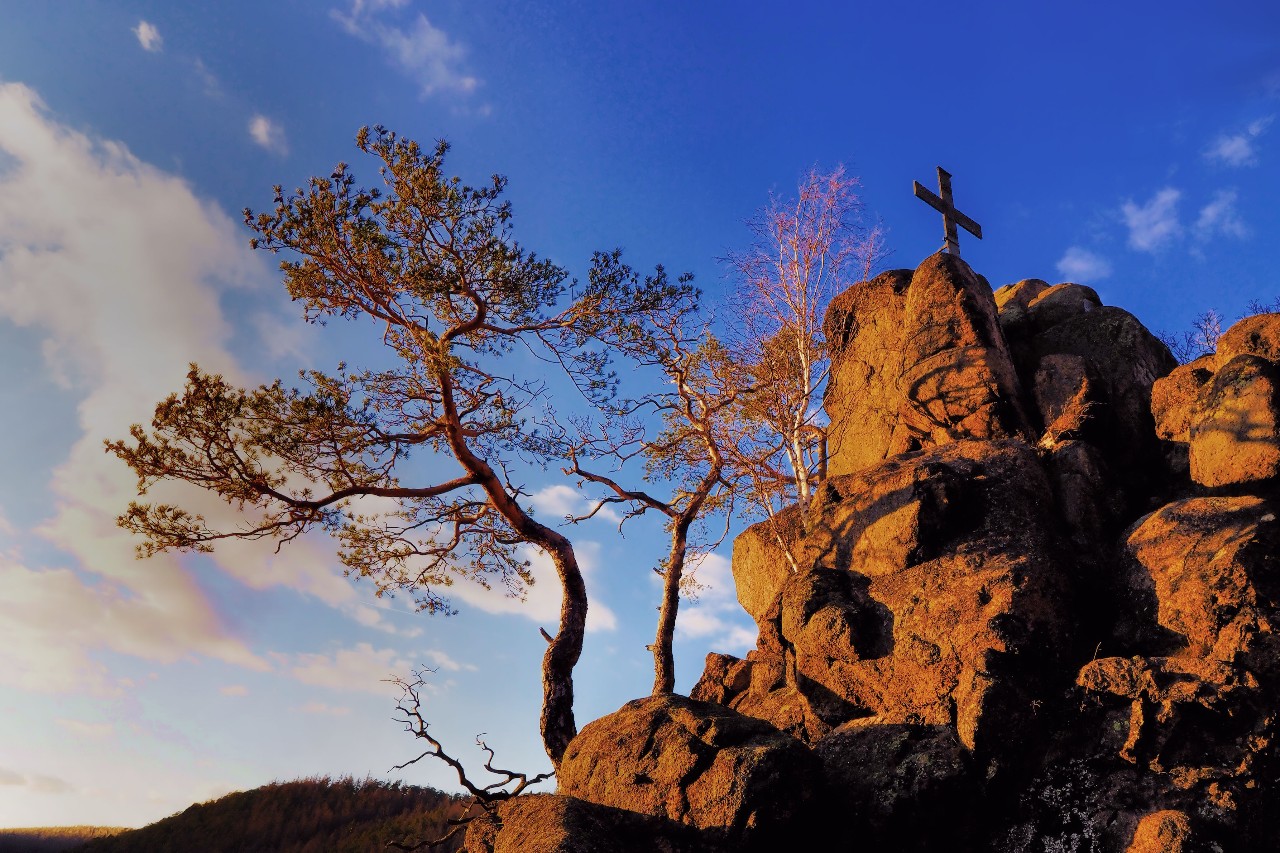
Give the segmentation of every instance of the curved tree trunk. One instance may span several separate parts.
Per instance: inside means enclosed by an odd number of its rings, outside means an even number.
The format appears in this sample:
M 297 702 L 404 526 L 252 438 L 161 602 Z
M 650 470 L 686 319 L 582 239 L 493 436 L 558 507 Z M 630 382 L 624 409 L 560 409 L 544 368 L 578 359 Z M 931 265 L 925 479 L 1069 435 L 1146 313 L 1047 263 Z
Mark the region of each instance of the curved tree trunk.
M 573 671 L 582 651 L 588 602 L 585 582 L 572 547 L 566 538 L 547 530 L 557 542 L 549 540 L 543 546 L 552 557 L 563 591 L 559 631 L 550 641 L 543 659 L 542 674 L 544 695 L 540 721 L 540 731 L 546 752 L 557 769 L 569 743 L 577 733 L 573 707 L 574 698 Z
M 693 518 L 686 516 L 675 521 L 672 533 L 672 544 L 664 578 L 663 596 L 655 640 L 652 648 L 655 665 L 655 679 L 653 687 L 653 696 L 674 692 L 675 675 L 673 642 L 679 604 L 680 584 L 687 552 L 688 531 Z

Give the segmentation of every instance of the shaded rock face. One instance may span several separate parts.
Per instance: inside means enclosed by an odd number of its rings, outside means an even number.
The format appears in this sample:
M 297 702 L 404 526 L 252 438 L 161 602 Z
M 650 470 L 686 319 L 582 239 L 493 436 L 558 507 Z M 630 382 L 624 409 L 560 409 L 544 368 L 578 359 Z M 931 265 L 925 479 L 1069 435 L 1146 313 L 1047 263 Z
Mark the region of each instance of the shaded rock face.
M 476 850 L 630 850 L 638 838 L 654 850 L 810 849 L 812 838 L 833 851 L 1097 851 L 1101 853 L 1273 851 L 1280 836 L 1280 479 L 1280 373 L 1280 314 L 1248 318 L 1224 334 L 1217 353 L 1183 366 L 1130 313 L 1104 305 L 1091 288 L 1028 279 L 992 292 L 960 259 L 935 255 L 914 271 L 893 270 L 834 299 L 824 327 L 832 348 L 830 473 L 807 503 L 744 531 L 734 544 L 733 571 L 740 603 L 758 625 L 757 644 L 744 658 L 713 652 L 690 697 L 640 699 L 582 729 L 559 771 L 559 794 L 542 805 L 504 805 Z M 526 842 L 535 825 L 578 827 L 579 848 L 552 837 Z M 621 836 L 597 823 L 617 813 Z

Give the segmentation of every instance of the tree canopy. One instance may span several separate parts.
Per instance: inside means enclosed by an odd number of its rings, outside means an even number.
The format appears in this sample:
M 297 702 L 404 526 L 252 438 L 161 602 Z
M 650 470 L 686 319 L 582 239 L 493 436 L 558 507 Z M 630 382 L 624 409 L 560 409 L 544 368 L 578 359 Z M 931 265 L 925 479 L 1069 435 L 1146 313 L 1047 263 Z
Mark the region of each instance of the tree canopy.
M 518 546 L 533 545 L 549 554 L 564 592 L 559 627 L 544 656 L 541 730 L 546 751 L 556 763 L 575 732 L 572 671 L 581 652 L 588 601 L 572 543 L 560 532 L 537 521 L 520 502 L 529 495 L 519 476 L 521 460 L 541 461 L 545 446 L 527 420 L 532 410 L 549 404 L 543 376 L 515 374 L 504 357 L 517 348 L 561 368 L 585 397 L 600 404 L 617 391 L 599 335 L 608 324 L 669 311 L 692 291 L 687 279 L 632 275 L 615 253 L 596 255 L 585 283 L 519 245 L 511 234 L 512 206 L 502 198 L 504 177 L 475 188 L 444 172 L 445 142 L 429 151 L 378 126 L 359 131 L 356 147 L 379 160 L 383 188 L 361 188 L 346 163 L 288 194 L 277 185 L 272 212 L 244 212 L 254 247 L 285 254 L 281 266 L 286 288 L 309 322 L 362 318 L 375 320 L 395 363 L 391 368 L 305 372 L 298 388 L 280 381 L 242 390 L 192 364 L 184 389 L 158 404 L 149 429 L 135 424 L 128 439 L 107 442 L 107 448 L 136 471 L 140 497 L 161 480 L 181 480 L 214 493 L 238 510 L 244 522 L 230 529 L 214 529 L 203 516 L 176 505 L 134 501 L 118 522 L 143 538 L 139 551 L 206 550 L 223 538 L 270 539 L 282 545 L 316 528 L 335 536 L 347 573 L 372 579 L 379 592 L 406 590 L 428 611 L 450 610 L 442 591 L 458 576 L 517 589 L 531 578 Z M 424 482 L 405 479 L 407 458 L 418 451 L 454 461 L 454 471 Z M 385 499 L 371 510 L 367 498 Z

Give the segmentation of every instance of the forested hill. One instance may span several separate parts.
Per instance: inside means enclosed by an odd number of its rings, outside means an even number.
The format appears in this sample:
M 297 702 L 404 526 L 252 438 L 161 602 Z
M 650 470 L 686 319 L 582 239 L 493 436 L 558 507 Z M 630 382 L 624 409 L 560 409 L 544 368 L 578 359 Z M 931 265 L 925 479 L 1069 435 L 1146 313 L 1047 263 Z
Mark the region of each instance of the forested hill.
M 435 840 L 447 831 L 447 819 L 463 814 L 463 800 L 433 789 L 369 780 L 347 779 L 318 778 L 274 783 L 249 791 L 232 793 L 216 800 L 192 806 L 175 815 L 142 828 L 107 838 L 96 839 L 74 849 L 88 853 L 186 853 L 195 849 L 208 853 L 266 853 L 364 853 L 383 850 L 389 841 Z M 454 851 L 461 849 L 461 835 L 435 850 Z

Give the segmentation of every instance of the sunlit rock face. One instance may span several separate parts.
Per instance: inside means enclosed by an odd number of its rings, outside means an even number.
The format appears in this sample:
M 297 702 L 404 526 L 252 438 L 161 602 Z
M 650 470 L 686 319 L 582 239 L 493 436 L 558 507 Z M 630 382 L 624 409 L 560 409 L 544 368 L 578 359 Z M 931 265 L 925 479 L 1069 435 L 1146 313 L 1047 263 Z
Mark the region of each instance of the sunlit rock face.
M 739 535 L 732 568 L 741 604 L 758 625 L 758 643 L 744 658 L 713 652 L 690 697 L 645 698 L 586 726 L 567 752 L 558 793 L 536 808 L 580 821 L 616 810 L 635 817 L 626 837 L 665 851 L 820 848 L 838 851 L 1270 851 L 1280 835 L 1280 535 L 1276 507 L 1280 497 L 1280 314 L 1247 318 L 1224 334 L 1216 353 L 1181 367 L 1137 319 L 1082 285 L 1029 279 L 993 291 L 958 258 L 942 255 L 857 285 L 832 302 L 825 328 L 832 350 L 830 472 L 811 500 Z M 574 845 L 520 847 L 536 851 L 609 849 L 601 829 L 583 830 Z M 492 850 L 529 820 L 508 805 L 508 828 L 492 827 Z

